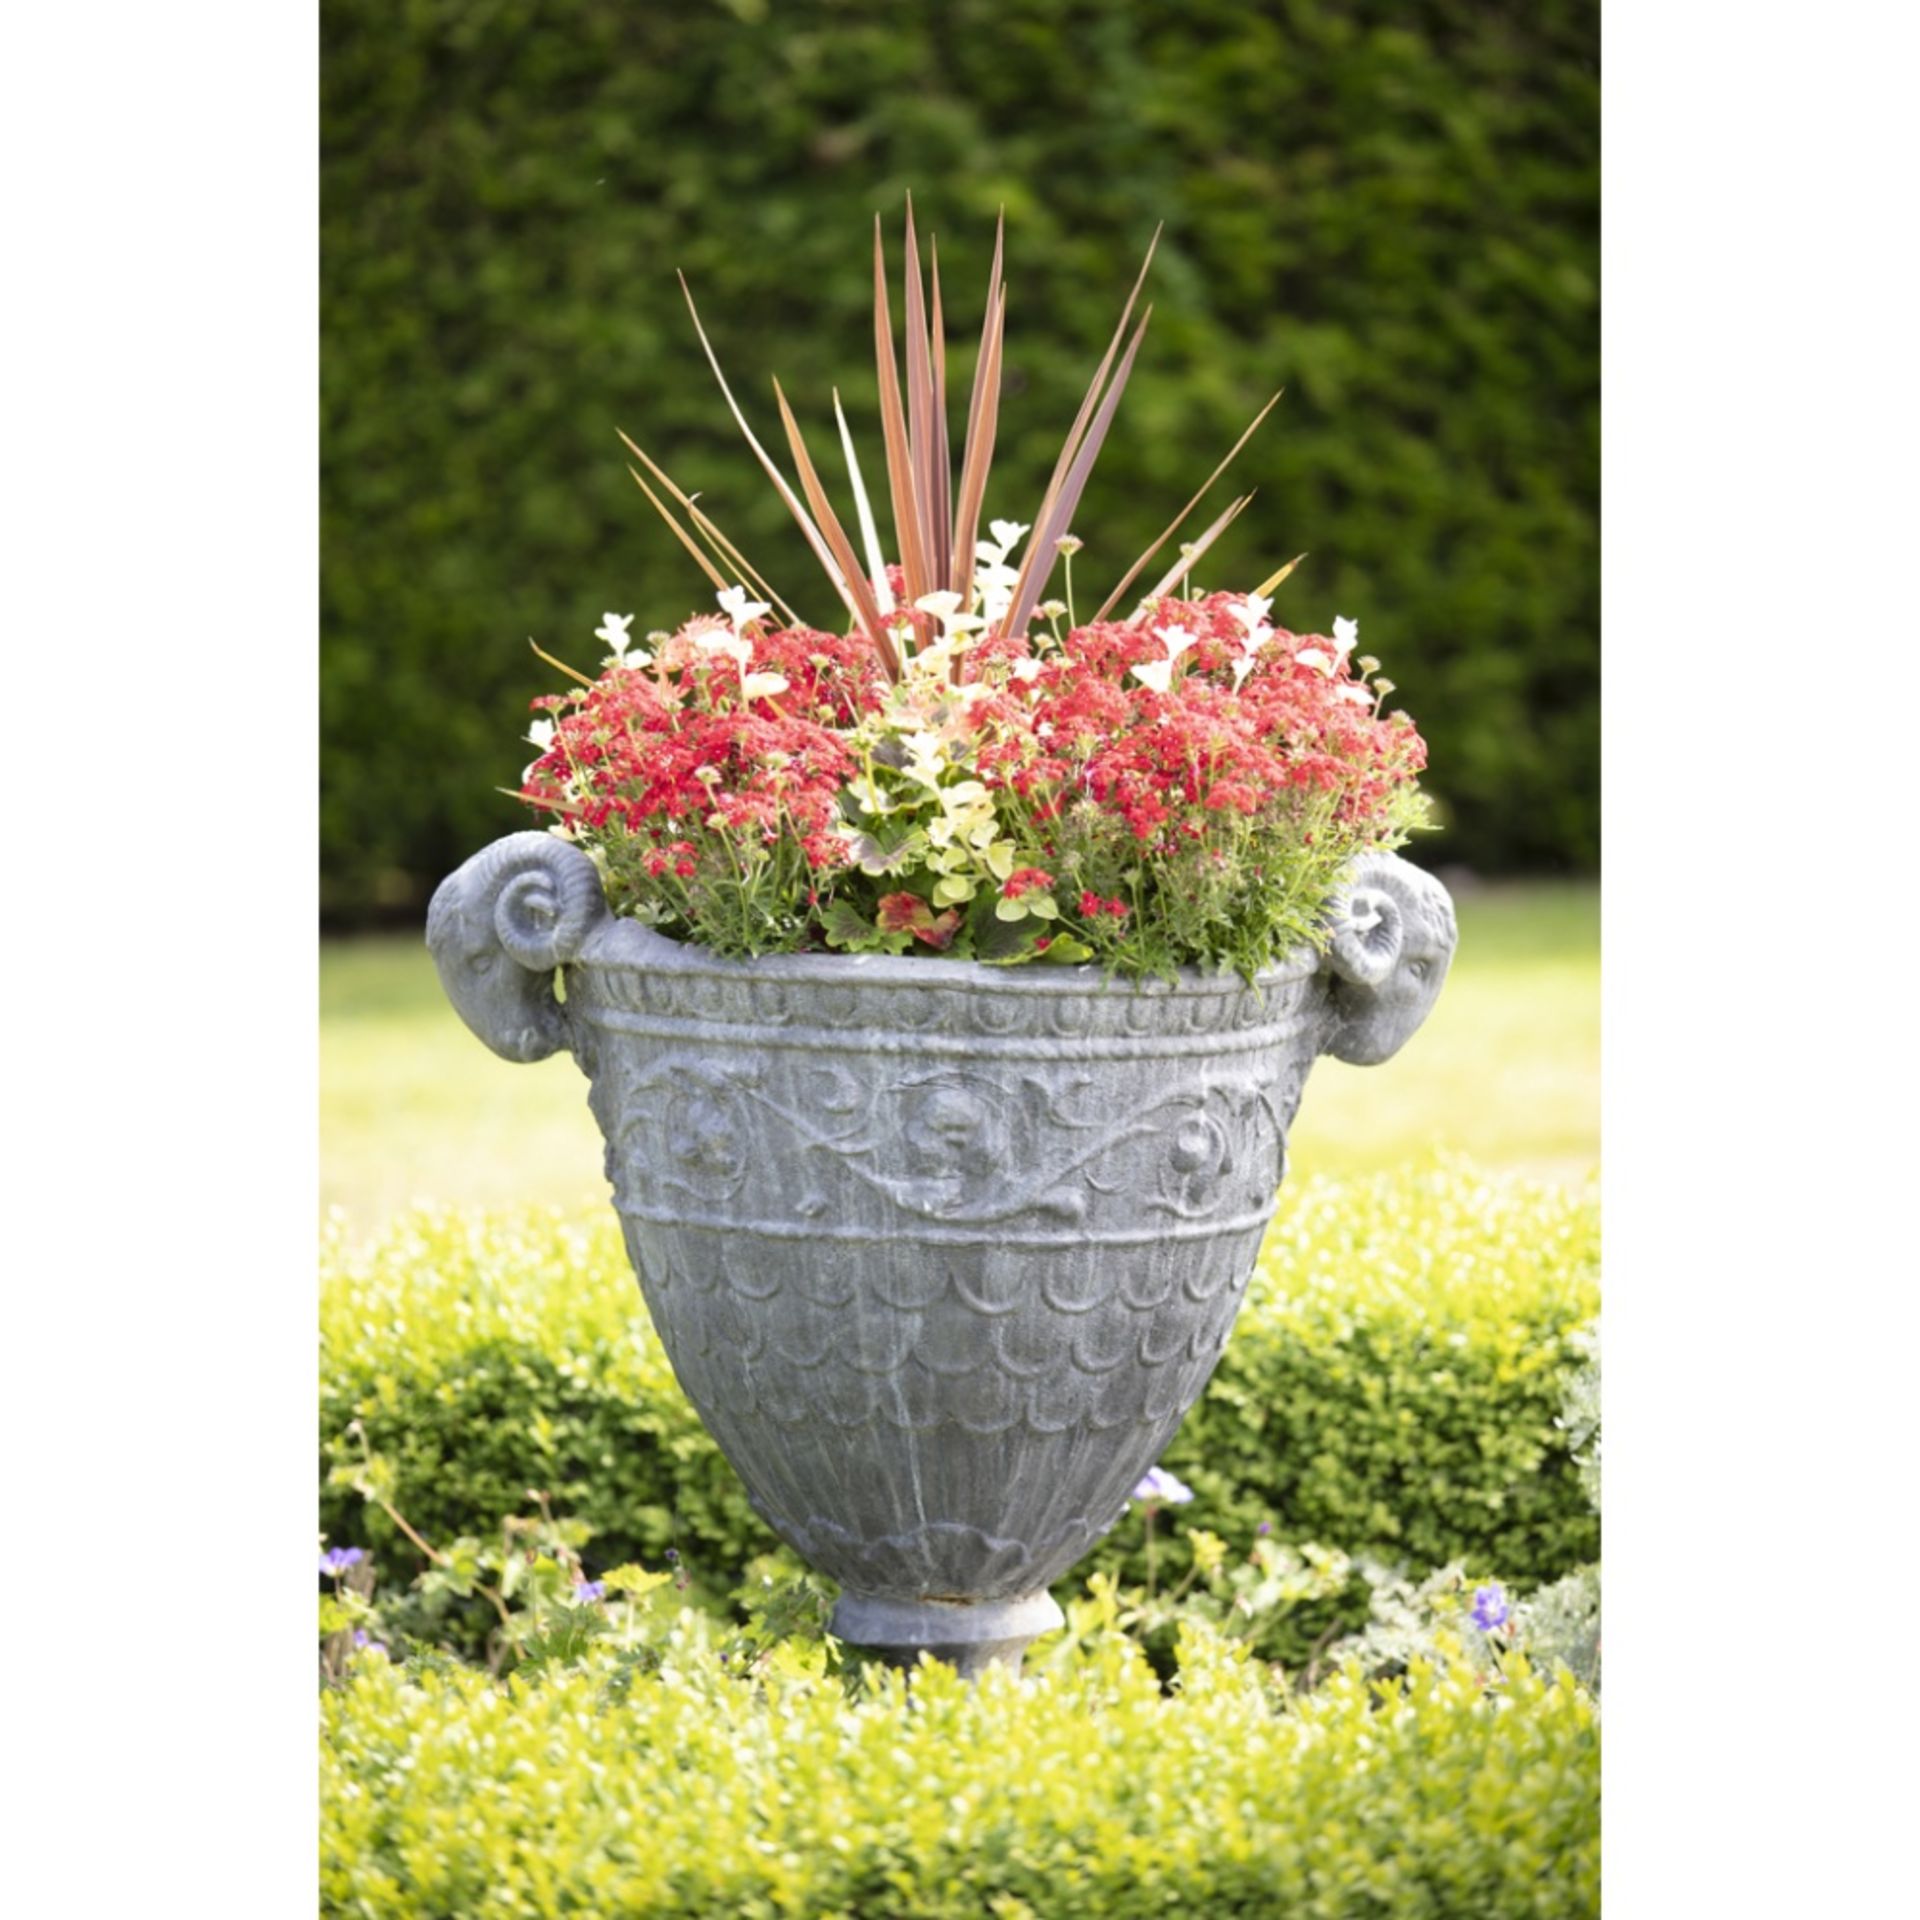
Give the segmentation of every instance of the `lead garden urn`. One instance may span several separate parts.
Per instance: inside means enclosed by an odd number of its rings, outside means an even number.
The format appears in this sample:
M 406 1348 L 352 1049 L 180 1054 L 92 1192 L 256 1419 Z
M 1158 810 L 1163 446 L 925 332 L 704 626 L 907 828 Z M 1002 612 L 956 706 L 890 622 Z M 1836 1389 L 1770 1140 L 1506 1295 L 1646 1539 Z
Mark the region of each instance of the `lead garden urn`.
M 1284 1175 L 1286 1134 L 1317 1056 L 1375 1065 L 1399 1050 L 1435 1003 L 1457 941 L 1451 901 L 1439 882 L 1390 853 L 1360 858 L 1330 909 L 1325 951 L 1306 948 L 1256 978 L 1186 969 L 1175 982 L 1120 980 L 1093 966 L 1006 968 L 943 958 L 811 954 L 728 960 L 609 913 L 593 862 L 556 836 L 523 831 L 491 844 L 440 885 L 427 934 L 446 991 L 470 1029 L 503 1058 L 532 1062 L 566 1048 L 587 1075 L 615 1205 L 645 1301 L 681 1384 L 772 1530 L 842 1587 L 832 1629 L 852 1645 L 904 1662 L 924 1649 L 970 1673 L 1006 1661 L 1063 1618 L 1047 1590 L 1112 1526 L 1206 1384 L 1227 1341 Z

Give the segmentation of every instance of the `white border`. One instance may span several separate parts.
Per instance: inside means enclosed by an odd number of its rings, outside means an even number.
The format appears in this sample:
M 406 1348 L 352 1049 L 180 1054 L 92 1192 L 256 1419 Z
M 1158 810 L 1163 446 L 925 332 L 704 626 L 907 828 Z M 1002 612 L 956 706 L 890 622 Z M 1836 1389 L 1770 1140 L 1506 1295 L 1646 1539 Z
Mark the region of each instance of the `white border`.
M 1607 1875 L 1611 1910 L 1637 1915 L 1896 1911 L 1903 1832 L 1913 1351 L 1910 895 L 1915 459 L 1912 12 L 1855 0 L 1809 9 L 1612 0 L 1606 16 Z M 9 186 L 9 564 L 16 865 L 6 946 L 12 1015 L 5 1394 L 14 1566 L 3 1588 L 20 1910 L 271 1912 L 305 1906 L 312 1891 L 316 190 L 314 22 L 257 4 L 29 10 L 11 22 L 0 107 Z
M 1912 1453 L 1913 1302 L 1911 780 L 1915 414 L 1914 13 L 1889 7 L 1611 3 L 1606 14 L 1604 609 L 1606 1376 L 1606 1899 L 1615 1915 L 1893 1913 L 1913 1899 L 1895 1859 L 1912 1806 L 1905 1732 L 1914 1498 L 1897 1464 Z
M 257 1915 L 311 1910 L 315 1872 L 313 1595 L 317 489 L 317 66 L 314 22 L 304 8 L 225 4 L 24 8 L 10 15 L 0 76 L 0 175 L 7 183 L 7 632 L 14 775 L 10 905 L 5 1387 L 9 1570 L 4 1581 L 11 1911 Z

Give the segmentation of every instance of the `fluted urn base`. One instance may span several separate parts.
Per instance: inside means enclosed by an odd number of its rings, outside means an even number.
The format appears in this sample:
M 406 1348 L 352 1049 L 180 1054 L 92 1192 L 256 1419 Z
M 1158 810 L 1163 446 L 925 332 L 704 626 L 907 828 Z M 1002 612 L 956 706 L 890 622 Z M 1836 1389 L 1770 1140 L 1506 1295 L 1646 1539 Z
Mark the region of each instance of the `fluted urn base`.
M 1043 1590 L 1011 1599 L 988 1602 L 926 1599 L 902 1601 L 844 1592 L 834 1608 L 829 1629 L 852 1648 L 892 1665 L 911 1668 L 923 1652 L 954 1667 L 963 1678 L 973 1679 L 996 1664 L 1018 1671 L 1027 1646 L 1035 1639 L 1064 1625 L 1064 1616 L 1051 1594 Z

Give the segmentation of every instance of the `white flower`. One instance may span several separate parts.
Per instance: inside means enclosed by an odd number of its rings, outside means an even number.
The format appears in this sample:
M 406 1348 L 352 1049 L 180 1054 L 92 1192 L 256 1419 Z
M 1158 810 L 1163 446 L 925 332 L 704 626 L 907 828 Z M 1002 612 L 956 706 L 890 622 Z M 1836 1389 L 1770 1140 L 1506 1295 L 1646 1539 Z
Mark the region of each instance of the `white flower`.
M 1231 663 L 1235 690 L 1238 691 L 1247 676 L 1252 670 L 1256 662 L 1253 655 L 1250 651 Z
M 960 612 L 963 602 L 960 595 L 948 589 L 923 596 L 914 603 L 916 610 L 928 613 L 938 620 L 949 634 L 976 631 L 986 623 L 981 617 Z
M 1301 650 L 1295 657 L 1298 664 L 1317 669 L 1326 674 L 1330 674 L 1333 667 L 1333 661 L 1322 649 L 1309 647 Z
M 948 765 L 943 743 L 936 733 L 922 730 L 906 737 L 905 744 L 910 757 L 909 773 L 928 784 L 933 784 Z
M 1168 692 L 1174 661 L 1170 658 L 1164 661 L 1136 664 L 1130 668 L 1130 672 L 1152 690 L 1164 694 Z
M 1348 684 L 1338 689 L 1338 696 L 1357 705 L 1365 705 L 1370 706 L 1374 704 L 1374 696 L 1364 685 Z
M 1002 554 L 1024 535 L 1030 531 L 1030 525 L 1006 520 L 995 520 L 990 523 L 990 530 L 995 541 L 999 544 Z
M 532 722 L 525 737 L 528 742 L 536 746 L 543 755 L 550 749 L 555 733 L 555 723 L 549 718 L 540 718 Z
M 995 560 L 976 568 L 974 583 L 975 593 L 987 621 L 997 623 L 1004 617 L 1012 602 L 1013 591 L 1019 578 L 1016 570 Z
M 1169 662 L 1175 661 L 1188 649 L 1197 643 L 1199 636 L 1177 623 L 1170 623 L 1156 629 L 1156 635 L 1167 648 Z
M 1229 612 L 1250 635 L 1260 629 L 1271 630 L 1266 617 L 1273 604 L 1272 597 L 1249 593 L 1241 604 L 1229 606 Z
M 1013 678 L 1025 683 L 1032 683 L 1042 671 L 1042 661 L 1030 658 L 1022 658 L 1012 662 L 1010 670 Z
M 765 603 L 750 601 L 743 586 L 721 589 L 717 597 L 720 605 L 736 628 L 769 612 L 769 606 Z
M 1229 612 L 1243 629 L 1240 644 L 1249 663 L 1262 645 L 1271 638 L 1274 631 L 1266 616 L 1272 605 L 1272 597 L 1249 593 L 1242 604 L 1229 606 Z
M 732 659 L 744 671 L 752 653 L 752 644 L 742 636 L 724 629 L 716 629 L 696 635 L 695 643 L 703 652 L 723 654 Z
M 1356 645 L 1358 636 L 1358 622 L 1343 616 L 1336 616 L 1334 622 L 1334 635 L 1338 657 L 1344 659 Z
M 631 614 L 621 615 L 606 611 L 603 615 L 601 626 L 595 630 L 595 637 L 605 642 L 612 650 L 615 656 L 623 656 L 629 641 L 628 631 L 635 617 Z
M 936 687 L 944 691 L 953 676 L 954 643 L 951 637 L 944 637 L 923 647 L 906 661 L 904 680 L 920 688 Z
M 743 699 L 748 700 L 773 696 L 787 690 L 790 681 L 783 675 L 771 672 L 743 673 L 741 692 Z

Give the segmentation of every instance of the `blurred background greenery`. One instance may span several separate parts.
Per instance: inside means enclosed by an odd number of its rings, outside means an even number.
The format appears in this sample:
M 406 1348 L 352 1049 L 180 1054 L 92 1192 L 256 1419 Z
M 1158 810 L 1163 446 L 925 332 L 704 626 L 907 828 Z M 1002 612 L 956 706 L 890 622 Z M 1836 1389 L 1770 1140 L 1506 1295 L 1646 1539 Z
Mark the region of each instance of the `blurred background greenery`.
M 867 261 L 875 210 L 897 238 L 904 194 L 939 236 L 957 392 L 969 382 L 996 210 L 1007 209 L 1010 290 L 1004 408 L 988 514 L 1027 518 L 1155 224 L 1166 226 L 1151 285 L 1155 322 L 1080 514 L 1076 580 L 1103 595 L 1278 386 L 1286 395 L 1235 471 L 1259 495 L 1218 551 L 1218 584 L 1249 584 L 1305 548 L 1275 616 L 1301 631 L 1354 615 L 1428 737 L 1447 828 L 1418 857 L 1487 874 L 1589 874 L 1597 863 L 1598 5 L 1585 0 L 961 0 L 915 9 L 860 0 L 685 0 L 671 8 L 595 0 L 327 0 L 323 8 L 323 910 L 333 927 L 418 922 L 433 882 L 484 841 L 526 821 L 497 787 L 518 776 L 527 699 L 555 684 L 525 642 L 588 664 L 603 609 L 636 610 L 640 628 L 679 620 L 709 593 L 625 475 L 617 424 L 666 464 L 805 613 L 831 617 L 798 537 L 734 431 L 700 357 L 673 275 L 682 267 L 749 416 L 770 431 L 776 371 L 823 452 L 834 384 L 877 467 Z M 377 1035 L 383 996 L 406 998 L 426 978 L 388 949 L 330 956 L 330 1001 Z M 1591 892 L 1537 897 L 1548 944 L 1591 917 Z M 426 1186 L 458 1198 L 446 1168 Z

